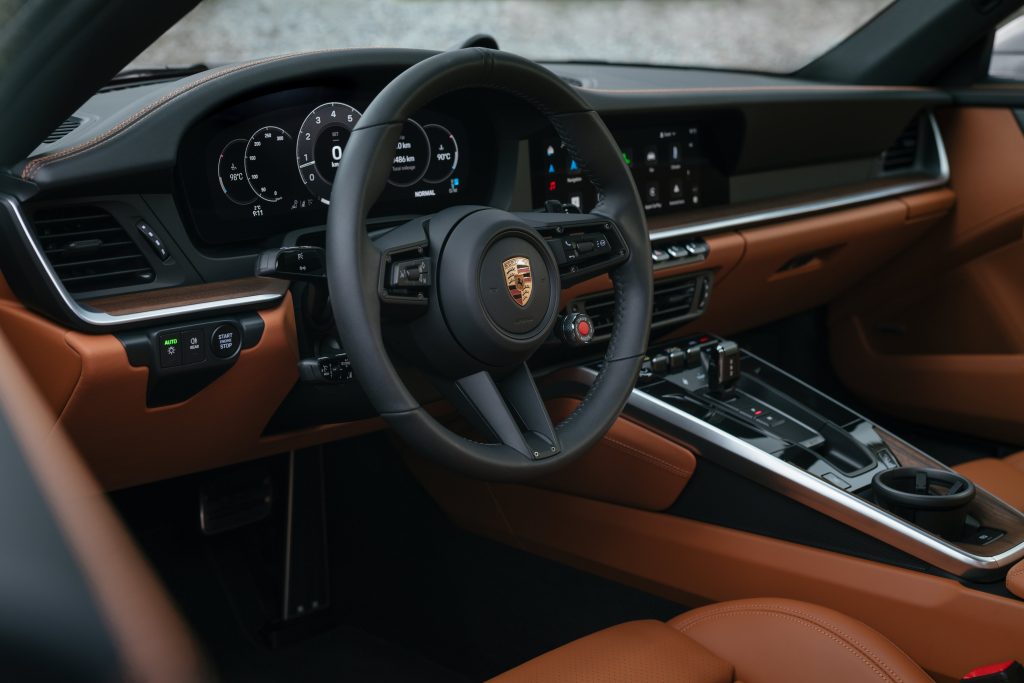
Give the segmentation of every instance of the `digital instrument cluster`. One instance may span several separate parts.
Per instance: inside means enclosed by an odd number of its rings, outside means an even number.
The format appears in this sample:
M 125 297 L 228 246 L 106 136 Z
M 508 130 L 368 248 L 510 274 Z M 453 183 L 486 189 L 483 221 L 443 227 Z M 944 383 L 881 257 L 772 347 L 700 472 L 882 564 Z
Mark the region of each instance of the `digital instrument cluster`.
M 715 150 L 701 123 L 695 122 L 645 128 L 612 129 L 624 162 L 631 170 L 647 215 L 696 209 L 728 203 L 728 180 L 714 162 Z M 533 139 L 531 146 L 531 155 L 534 203 L 539 205 L 548 200 L 556 200 L 585 212 L 593 208 L 597 200 L 596 190 L 585 178 L 579 161 L 568 152 L 557 137 L 549 135 Z
M 333 184 L 349 138 L 359 120 L 366 100 L 343 100 L 326 89 L 312 88 L 260 97 L 231 107 L 202 122 L 185 138 L 179 158 L 179 178 L 199 236 L 207 244 L 221 244 L 251 240 L 324 222 Z M 470 135 L 463 124 L 443 110 L 421 112 L 406 122 L 395 148 L 388 184 L 371 215 L 416 215 L 430 213 L 453 204 L 477 202 L 484 185 L 473 181 L 468 152 Z

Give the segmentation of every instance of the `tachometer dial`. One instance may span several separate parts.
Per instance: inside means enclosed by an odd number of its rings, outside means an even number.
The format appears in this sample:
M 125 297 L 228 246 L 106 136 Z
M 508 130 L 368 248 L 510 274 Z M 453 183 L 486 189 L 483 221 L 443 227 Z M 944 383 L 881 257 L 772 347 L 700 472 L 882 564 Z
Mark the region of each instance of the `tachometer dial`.
M 256 196 L 245 175 L 244 160 L 247 139 L 236 139 L 228 143 L 221 152 L 218 159 L 217 172 L 221 188 L 227 198 L 235 204 L 246 205 L 256 200 Z
M 459 158 L 459 152 L 456 140 L 452 133 L 446 128 L 437 124 L 428 124 L 423 127 L 427 135 L 430 148 L 429 163 L 423 180 L 429 183 L 438 183 L 443 182 L 451 176 L 457 167 Z
M 246 177 L 254 193 L 261 199 L 271 202 L 280 201 L 284 195 L 286 181 L 282 176 L 282 169 L 286 169 L 291 157 L 293 146 L 292 136 L 278 126 L 265 126 L 254 133 L 249 139 L 245 149 L 244 166 Z
M 410 118 L 404 125 L 399 139 L 396 145 L 389 183 L 399 187 L 407 187 L 417 183 L 425 174 L 429 161 L 430 146 L 427 135 L 421 126 Z
M 341 161 L 345 146 L 352 130 L 361 116 L 360 112 L 349 105 L 338 102 L 328 102 L 317 107 L 307 115 L 299 131 L 295 151 L 299 174 L 307 189 L 324 203 L 328 204 L 335 173 Z

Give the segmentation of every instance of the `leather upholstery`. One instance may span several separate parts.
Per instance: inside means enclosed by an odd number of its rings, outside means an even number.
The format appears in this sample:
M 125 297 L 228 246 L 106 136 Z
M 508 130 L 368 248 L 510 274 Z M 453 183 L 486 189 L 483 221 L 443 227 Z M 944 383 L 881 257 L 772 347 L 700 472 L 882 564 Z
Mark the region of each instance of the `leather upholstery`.
M 168 595 L 105 497 L 89 469 L 61 428 L 54 427 L 49 408 L 18 360 L 5 336 L 0 334 L 0 407 L 7 414 L 24 451 L 26 461 L 66 538 L 68 545 L 92 591 L 122 658 L 123 680 L 151 683 L 212 680 L 198 646 Z
M 747 683 L 809 683 L 821 681 L 881 681 L 896 683 L 918 683 L 932 680 L 901 650 L 881 634 L 862 623 L 833 610 L 797 601 L 782 599 L 754 599 L 721 603 L 693 610 L 674 619 L 668 623 L 733 665 L 736 678 Z
M 1015 508 L 1024 511 L 1024 451 L 1001 459 L 993 458 L 983 458 L 958 465 L 954 469 L 981 487 Z
M 1012 567 L 1009 571 L 1006 577 L 1006 587 L 1009 592 L 1018 597 L 1024 599 L 1024 559 Z
M 629 681 L 648 683 L 730 683 L 734 680 L 732 666 L 677 630 L 659 621 L 634 621 L 609 628 L 572 642 L 534 659 L 493 679 L 491 683 L 615 683 Z
M 758 599 L 727 602 L 696 609 L 663 624 L 651 621 L 632 622 L 598 632 L 543 655 L 493 679 L 497 683 L 527 683 L 545 681 L 573 683 L 611 683 L 621 681 L 711 683 L 741 681 L 748 683 L 817 683 L 821 681 L 908 683 L 924 683 L 932 681 L 912 660 L 888 639 L 864 624 L 832 610 L 797 601 L 781 599 Z
M 664 510 L 674 503 L 692 476 L 696 467 L 696 457 L 691 450 L 621 416 L 601 440 L 585 455 L 563 468 L 535 479 L 533 485 L 580 496 L 648 510 Z M 553 421 L 557 423 L 571 414 L 580 403 L 576 399 L 563 399 L 550 400 L 547 405 Z

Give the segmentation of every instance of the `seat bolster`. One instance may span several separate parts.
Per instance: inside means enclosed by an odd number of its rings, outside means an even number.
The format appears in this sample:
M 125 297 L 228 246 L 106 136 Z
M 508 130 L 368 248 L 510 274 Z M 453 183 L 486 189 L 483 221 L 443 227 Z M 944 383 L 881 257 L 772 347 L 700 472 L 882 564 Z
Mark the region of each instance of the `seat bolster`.
M 960 464 L 953 469 L 1016 509 L 1024 511 L 1024 453 L 1018 453 L 1002 459 L 990 458 L 983 458 Z
M 815 683 L 823 681 L 906 683 L 924 683 L 933 681 L 906 654 L 884 636 L 862 623 L 830 609 L 786 599 L 755 599 L 726 602 L 695 609 L 672 620 L 669 624 L 734 666 L 736 679 L 757 683 Z
M 633 621 L 600 631 L 546 653 L 492 679 L 492 683 L 620 683 L 635 681 L 647 683 L 733 683 L 733 667 L 678 631 L 659 621 Z

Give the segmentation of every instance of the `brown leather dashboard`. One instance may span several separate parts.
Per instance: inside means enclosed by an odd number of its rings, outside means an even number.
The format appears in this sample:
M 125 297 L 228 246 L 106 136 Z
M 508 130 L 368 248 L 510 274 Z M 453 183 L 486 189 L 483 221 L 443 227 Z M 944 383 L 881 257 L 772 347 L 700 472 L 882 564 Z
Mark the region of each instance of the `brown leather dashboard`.
M 106 488 L 115 489 L 198 471 L 383 428 L 380 418 L 332 425 L 263 437 L 264 428 L 297 379 L 298 356 L 294 315 L 290 297 L 274 308 L 259 311 L 266 328 L 260 343 L 243 351 L 233 368 L 193 397 L 174 405 L 146 408 L 147 369 L 130 365 L 123 345 L 114 335 L 71 332 L 25 309 L 5 285 L 0 285 L 0 326 L 37 381 L 57 423 L 69 434 Z M 754 228 L 708 235 L 710 254 L 705 262 L 656 270 L 656 279 L 699 270 L 713 270 L 716 279 L 707 314 L 685 327 L 727 334 L 826 303 L 862 279 L 920 237 L 954 205 L 954 192 L 944 188 Z M 610 289 L 610 281 L 603 276 L 566 291 L 564 301 L 584 293 Z M 137 310 L 144 302 L 134 296 L 100 301 L 105 310 Z M 192 294 L 171 290 L 159 300 Z M 799 268 L 786 268 L 796 257 L 805 260 Z M 278 282 L 256 283 L 263 287 L 279 287 Z

